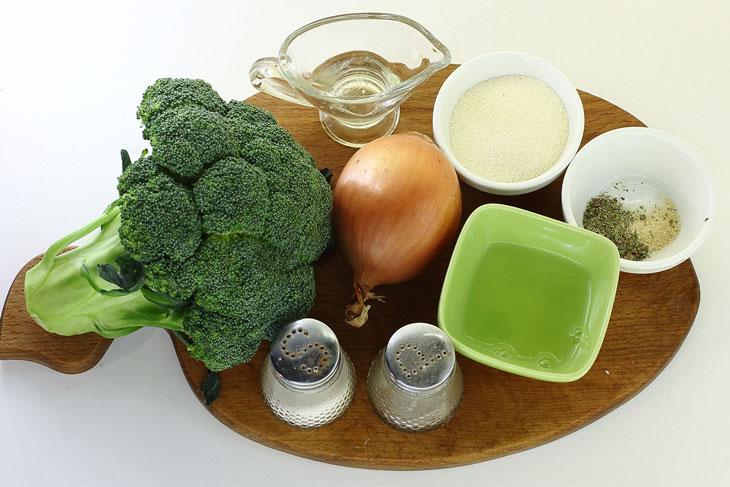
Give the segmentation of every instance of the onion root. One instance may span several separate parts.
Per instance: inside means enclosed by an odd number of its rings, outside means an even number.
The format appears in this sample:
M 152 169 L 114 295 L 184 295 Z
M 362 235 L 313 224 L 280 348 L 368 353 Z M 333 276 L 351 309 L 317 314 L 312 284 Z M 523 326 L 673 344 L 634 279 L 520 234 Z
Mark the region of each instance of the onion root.
M 352 326 L 358 328 L 367 322 L 368 318 L 368 313 L 371 306 L 364 304 L 369 300 L 375 300 L 381 302 L 385 302 L 384 296 L 375 295 L 368 287 L 359 285 L 355 282 L 355 296 L 357 300 L 356 302 L 346 307 L 346 323 Z

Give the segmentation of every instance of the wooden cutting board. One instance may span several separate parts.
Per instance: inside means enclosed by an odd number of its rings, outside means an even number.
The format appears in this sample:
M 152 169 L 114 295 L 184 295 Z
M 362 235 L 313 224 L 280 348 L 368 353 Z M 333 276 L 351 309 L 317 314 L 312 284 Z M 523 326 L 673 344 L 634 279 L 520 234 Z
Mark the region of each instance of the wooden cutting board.
M 451 252 L 448 248 L 425 274 L 407 283 L 376 288 L 388 301 L 374 304 L 367 325 L 355 330 L 344 323 L 344 307 L 352 301 L 352 274 L 335 250 L 328 251 L 316 265 L 317 299 L 309 315 L 330 324 L 356 367 L 358 384 L 355 397 L 346 414 L 330 425 L 316 430 L 296 430 L 277 420 L 263 405 L 258 384 L 260 368 L 269 347 L 266 341 L 251 362 L 220 373 L 223 385 L 220 397 L 207 410 L 231 429 L 263 445 L 311 459 L 348 466 L 384 469 L 429 469 L 474 463 L 525 450 L 562 437 L 603 416 L 638 393 L 659 374 L 680 347 L 694 320 L 700 300 L 699 284 L 690 260 L 663 273 L 644 275 L 621 274 L 611 320 L 600 354 L 588 374 L 574 383 L 548 383 L 509 374 L 458 356 L 465 378 L 463 400 L 453 419 L 443 428 L 424 434 L 404 434 L 383 424 L 371 408 L 366 395 L 366 377 L 371 361 L 398 327 L 417 321 L 436 323 L 438 299 Z M 81 372 L 95 365 L 111 342 L 92 335 L 67 338 L 44 333 L 25 312 L 21 272 L 10 290 L 0 322 L 0 359 L 29 359 L 67 373 Z M 334 174 L 333 183 L 355 150 L 335 143 L 321 130 L 316 111 L 257 94 L 246 101 L 271 111 L 279 121 L 315 158 L 321 167 L 328 167 Z M 486 203 L 505 203 L 562 220 L 560 193 L 562 178 L 538 192 L 521 196 L 505 197 L 483 194 L 463 184 L 463 221 L 477 207 Z M 416 131 L 431 135 L 431 114 L 437 91 L 455 65 L 436 74 L 403 105 L 397 132 Z M 600 98 L 581 92 L 586 119 L 583 143 L 610 129 L 644 125 L 630 114 Z M 207 373 L 200 363 L 190 358 L 179 340 L 173 339 L 179 360 L 192 389 L 202 401 L 199 388 Z

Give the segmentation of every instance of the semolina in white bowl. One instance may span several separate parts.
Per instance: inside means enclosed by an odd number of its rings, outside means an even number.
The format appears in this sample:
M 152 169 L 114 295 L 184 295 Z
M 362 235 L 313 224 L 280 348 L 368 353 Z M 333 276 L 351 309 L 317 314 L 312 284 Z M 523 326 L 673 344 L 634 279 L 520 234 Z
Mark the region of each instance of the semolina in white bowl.
M 579 94 L 567 77 L 555 67 L 543 60 L 531 55 L 517 52 L 495 52 L 472 59 L 455 70 L 442 85 L 435 102 L 433 114 L 433 127 L 434 139 L 450 160 L 461 180 L 472 187 L 488 193 L 502 195 L 516 195 L 528 193 L 539 189 L 556 180 L 568 165 L 578 150 L 583 136 L 584 126 L 584 116 L 583 107 Z M 555 162 L 543 172 L 529 179 L 512 182 L 487 178 L 478 174 L 456 155 L 450 135 L 450 124 L 457 104 L 468 91 L 483 82 L 505 76 L 516 76 L 533 78 L 542 82 L 550 88 L 560 99 L 567 115 L 567 139 Z M 535 117 L 540 117 L 542 113 L 535 113 Z M 497 107 L 501 110 L 510 107 Z

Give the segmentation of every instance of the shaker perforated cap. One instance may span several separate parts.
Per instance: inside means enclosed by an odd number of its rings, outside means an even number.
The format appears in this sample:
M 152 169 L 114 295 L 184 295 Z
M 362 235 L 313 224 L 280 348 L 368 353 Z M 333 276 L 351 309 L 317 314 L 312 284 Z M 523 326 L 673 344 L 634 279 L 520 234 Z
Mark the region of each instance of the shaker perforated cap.
M 397 386 L 412 392 L 425 392 L 435 388 L 444 383 L 451 375 L 454 369 L 455 359 L 453 344 L 447 335 L 436 326 L 425 323 L 412 323 L 401 328 L 394 333 L 388 343 L 385 352 L 385 361 L 389 374 Z
M 302 389 L 306 389 L 318 386 L 329 380 L 337 369 L 340 358 L 340 347 L 334 332 L 322 322 L 311 318 L 306 318 L 290 323 L 282 328 L 273 339 L 271 343 L 270 356 L 272 365 L 278 379 L 290 387 Z

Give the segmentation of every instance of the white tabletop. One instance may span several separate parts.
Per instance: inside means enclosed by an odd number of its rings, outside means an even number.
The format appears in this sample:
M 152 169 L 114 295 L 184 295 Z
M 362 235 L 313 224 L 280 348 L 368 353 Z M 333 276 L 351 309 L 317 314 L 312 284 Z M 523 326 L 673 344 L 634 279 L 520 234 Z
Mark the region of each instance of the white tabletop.
M 392 485 L 404 481 L 448 481 L 460 485 L 614 486 L 619 485 L 730 485 L 730 407 L 728 298 L 730 294 L 727 250 L 730 175 L 727 142 L 730 132 L 730 3 L 722 1 L 687 2 L 662 0 L 540 1 L 515 0 L 424 2 L 420 0 L 309 2 L 283 0 L 267 2 L 161 2 L 129 0 L 110 7 L 111 2 L 48 2 L 7 0 L 0 14 L 0 250 L 0 297 L 5 295 L 18 269 L 55 239 L 95 217 L 114 197 L 120 147 L 136 155 L 144 145 L 135 113 L 142 91 L 158 77 L 200 77 L 210 82 L 225 99 L 245 99 L 255 92 L 248 82 L 248 70 L 254 59 L 275 55 L 284 36 L 304 23 L 333 14 L 358 11 L 394 11 L 419 21 L 449 47 L 456 64 L 493 50 L 519 50 L 539 56 L 561 68 L 576 86 L 630 111 L 647 125 L 672 133 L 690 144 L 710 166 L 717 198 L 717 216 L 711 236 L 692 259 L 701 285 L 701 305 L 690 334 L 666 369 L 635 398 L 595 423 L 539 448 L 476 465 L 428 472 L 385 472 L 346 468 L 310 461 L 264 447 L 229 430 L 201 406 L 186 383 L 166 333 L 148 328 L 115 341 L 96 367 L 81 375 L 64 375 L 30 362 L 0 362 L 0 486 L 257 485 L 291 485 L 304 481 L 348 485 Z

